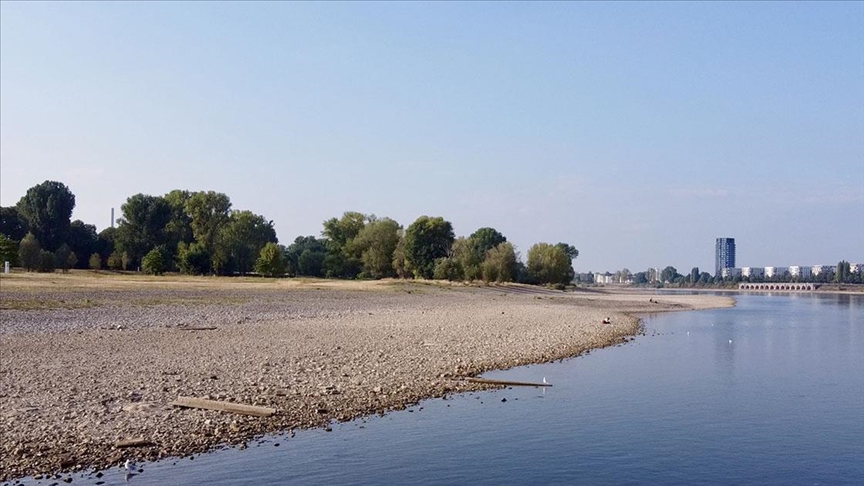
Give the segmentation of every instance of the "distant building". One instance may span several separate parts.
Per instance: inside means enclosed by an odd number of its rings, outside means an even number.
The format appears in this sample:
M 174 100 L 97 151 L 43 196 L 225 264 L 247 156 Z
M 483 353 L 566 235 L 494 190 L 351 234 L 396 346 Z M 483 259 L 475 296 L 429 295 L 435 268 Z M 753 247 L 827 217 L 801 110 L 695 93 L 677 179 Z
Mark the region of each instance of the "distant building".
M 853 273 L 864 273 L 864 263 L 852 263 L 854 264 L 850 264 L 850 272 Z
M 735 268 L 736 258 L 736 250 L 734 238 L 717 238 L 715 246 L 715 275 L 722 275 L 722 270 L 725 268 Z
M 789 272 L 792 277 L 796 277 L 800 279 L 808 279 L 812 277 L 812 272 L 811 267 L 807 266 L 799 266 L 789 266 Z
M 752 277 L 750 278 L 764 277 L 765 273 L 765 267 L 742 267 L 741 272 L 742 277 Z
M 742 277 L 742 268 L 736 268 L 726 267 L 721 270 L 721 277 L 725 278 L 734 277 Z
M 815 265 L 811 267 L 812 276 L 817 276 L 823 273 L 825 273 L 829 275 L 833 275 L 836 271 L 836 265 Z
M 786 272 L 789 272 L 789 268 L 785 267 L 765 266 L 765 277 L 768 278 L 782 277 Z

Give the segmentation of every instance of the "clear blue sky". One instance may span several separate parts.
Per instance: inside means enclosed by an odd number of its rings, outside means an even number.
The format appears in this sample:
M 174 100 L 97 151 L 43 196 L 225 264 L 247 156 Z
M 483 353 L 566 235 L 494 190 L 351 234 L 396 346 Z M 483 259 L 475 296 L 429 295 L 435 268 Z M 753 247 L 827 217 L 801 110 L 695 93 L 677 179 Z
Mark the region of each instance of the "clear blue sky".
M 0 203 L 11 206 L 32 186 L 47 179 L 65 182 L 78 198 L 73 218 L 104 228 L 128 196 L 138 193 L 161 195 L 175 188 L 228 193 L 236 209 L 247 209 L 273 220 L 282 244 L 300 235 L 319 235 L 322 221 L 350 210 L 391 217 L 406 226 L 420 215 L 444 216 L 461 236 L 487 225 L 497 228 L 524 253 L 534 242 L 569 242 L 580 250 L 576 271 L 610 271 L 672 265 L 685 274 L 693 265 L 713 273 L 714 238 L 736 237 L 739 266 L 804 265 L 864 260 L 864 2 L 446 3 L 2 2 L 0 10 Z

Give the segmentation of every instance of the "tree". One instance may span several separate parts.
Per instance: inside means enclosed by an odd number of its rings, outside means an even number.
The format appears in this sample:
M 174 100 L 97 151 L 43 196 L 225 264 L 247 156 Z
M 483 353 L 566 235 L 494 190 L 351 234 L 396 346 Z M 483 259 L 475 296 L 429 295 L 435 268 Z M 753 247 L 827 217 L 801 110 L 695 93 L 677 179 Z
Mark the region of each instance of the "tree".
M 123 216 L 119 221 L 115 239 L 116 248 L 127 255 L 129 259 L 127 267 L 139 264 L 144 255 L 157 246 L 165 245 L 167 241 L 165 230 L 171 216 L 171 207 L 163 197 L 137 194 L 128 198 L 121 208 Z
M 18 254 L 19 250 L 18 243 L 10 239 L 4 234 L 0 233 L 0 263 L 9 261 L 10 266 L 18 266 Z
M 19 245 L 19 262 L 28 272 L 38 269 L 40 265 L 42 248 L 38 241 L 32 233 L 28 233 L 21 241 Z
M 97 236 L 96 248 L 103 261 L 107 261 L 109 257 L 115 250 L 115 242 L 117 229 L 114 227 L 108 227 L 99 232 Z
M 637 285 L 643 285 L 648 283 L 647 273 L 645 272 L 638 272 L 634 275 L 633 279 L 633 283 Z
M 433 277 L 436 260 L 447 256 L 455 238 L 451 223 L 440 217 L 430 217 L 425 215 L 420 217 L 406 229 L 404 246 L 406 265 L 413 273 L 417 277 L 429 279 Z
M 699 281 L 700 276 L 700 272 L 698 267 L 693 267 L 691 270 L 689 280 L 690 285 L 695 284 Z
M 118 251 L 120 250 L 116 250 L 110 254 L 107 260 L 107 264 L 110 269 L 117 270 L 123 270 L 126 268 L 123 256 L 125 253 Z
M 259 257 L 256 262 L 255 267 L 256 272 L 263 275 L 271 277 L 277 277 L 285 274 L 284 249 L 275 243 L 271 242 L 265 245 L 262 249 Z
M 394 254 L 400 238 L 399 234 L 401 227 L 396 221 L 388 218 L 383 218 L 371 221 L 363 227 L 357 235 L 346 247 L 348 253 L 355 255 L 359 254 L 362 265 L 362 275 L 369 278 L 377 279 L 396 276 L 392 263 Z
M 662 271 L 660 275 L 660 282 L 667 282 L 673 283 L 679 276 L 676 268 L 671 266 L 666 266 Z
M 56 266 L 61 269 L 62 273 L 67 273 L 69 268 L 69 263 L 70 257 L 73 253 L 70 248 L 68 244 L 64 243 L 59 247 L 55 253 L 55 258 Z
M 220 229 L 228 223 L 231 206 L 230 200 L 227 195 L 213 191 L 203 192 L 193 193 L 186 202 L 186 211 L 191 218 L 190 223 L 195 241 L 202 245 L 210 256 L 213 269 L 217 273 L 224 262 L 218 253 L 217 245 Z
M 458 263 L 454 259 L 446 257 L 436 259 L 432 277 L 437 280 L 459 281 L 463 279 L 463 273 L 461 268 Z
M 44 249 L 41 249 L 39 257 L 39 262 L 38 271 L 45 273 L 51 273 L 55 271 L 56 265 L 56 261 L 54 253 Z
M 166 255 L 165 254 L 166 250 L 162 245 L 149 251 L 142 259 L 141 265 L 144 272 L 148 274 L 157 275 L 162 275 L 168 268 Z
M 88 265 L 91 270 L 97 271 L 102 268 L 102 256 L 98 253 L 92 253 L 89 259 Z
M 27 222 L 19 213 L 14 205 L 9 207 L 0 207 L 0 234 L 4 235 L 11 240 L 15 241 L 19 241 L 28 233 Z
M 834 279 L 836 283 L 850 283 L 852 275 L 850 263 L 842 259 L 837 266 L 837 270 L 835 274 Z
M 94 225 L 87 224 L 80 220 L 76 220 L 71 223 L 66 241 L 71 251 L 77 255 L 89 255 L 98 250 L 99 239 Z M 88 262 L 79 262 L 83 266 Z
M 191 223 L 193 218 L 187 209 L 187 203 L 192 196 L 191 192 L 184 190 L 173 190 L 164 196 L 164 198 L 171 208 L 171 215 L 165 229 L 168 248 L 174 255 L 180 242 L 188 244 L 194 242 L 194 237 Z
M 190 275 L 203 275 L 209 273 L 211 268 L 211 259 L 209 254 L 202 244 L 196 242 L 189 244 L 181 242 L 178 244 L 177 259 L 177 266 L 182 273 Z
M 59 182 L 47 180 L 41 184 L 31 187 L 23 197 L 18 201 L 16 208 L 20 216 L 27 221 L 29 230 L 41 244 L 43 248 L 52 251 L 56 250 L 66 239 L 70 224 L 71 215 L 75 205 L 75 196 L 65 185 Z
M 324 241 L 318 239 L 313 236 L 298 236 L 294 241 L 286 250 L 285 257 L 286 268 L 288 275 L 323 277 L 324 273 L 323 263 L 328 250 Z
M 352 242 L 366 225 L 367 220 L 374 220 L 374 216 L 368 217 L 358 212 L 345 212 L 340 219 L 332 218 L 323 223 L 324 228 L 322 232 L 328 248 L 328 253 L 324 260 L 325 274 L 329 277 L 337 277 L 354 278 L 359 274 L 362 268 L 362 263 L 360 251 L 352 246 Z
M 528 251 L 527 273 L 531 281 L 542 284 L 566 284 L 570 282 L 574 273 L 572 266 L 572 260 L 570 254 L 560 245 L 553 245 L 546 243 L 536 243 Z
M 484 281 L 489 282 L 511 282 L 515 280 L 517 268 L 517 263 L 518 259 L 513 245 L 505 241 L 488 250 L 482 265 L 482 272 Z
M 463 280 L 472 281 L 482 278 L 482 265 L 485 253 L 480 254 L 480 246 L 471 238 L 460 237 L 455 239 L 451 247 L 450 253 L 448 258 L 453 260 L 454 267 L 458 273 L 454 274 L 455 280 Z
M 219 246 L 227 258 L 227 272 L 236 271 L 242 275 L 253 270 L 254 263 L 263 247 L 269 242 L 278 243 L 272 221 L 268 221 L 262 216 L 256 215 L 249 211 L 235 211 L 230 214 L 228 223 L 222 231 Z

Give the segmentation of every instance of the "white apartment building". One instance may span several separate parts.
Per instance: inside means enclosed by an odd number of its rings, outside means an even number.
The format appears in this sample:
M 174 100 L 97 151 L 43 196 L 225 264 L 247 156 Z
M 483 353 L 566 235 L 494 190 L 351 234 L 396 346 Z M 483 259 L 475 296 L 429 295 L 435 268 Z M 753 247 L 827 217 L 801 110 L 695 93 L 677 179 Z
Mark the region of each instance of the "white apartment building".
M 765 273 L 765 267 L 742 267 L 741 272 L 742 277 L 753 277 L 751 278 L 760 277 L 764 277 Z
M 807 266 L 799 266 L 789 266 L 789 272 L 792 277 L 796 277 L 800 278 L 807 279 L 811 278 L 812 274 L 811 267 Z
M 781 277 L 787 272 L 789 272 L 789 267 L 783 267 L 765 266 L 765 278 Z
M 831 274 L 836 273 L 836 265 L 815 265 L 811 267 L 812 276 L 817 276 L 825 272 Z

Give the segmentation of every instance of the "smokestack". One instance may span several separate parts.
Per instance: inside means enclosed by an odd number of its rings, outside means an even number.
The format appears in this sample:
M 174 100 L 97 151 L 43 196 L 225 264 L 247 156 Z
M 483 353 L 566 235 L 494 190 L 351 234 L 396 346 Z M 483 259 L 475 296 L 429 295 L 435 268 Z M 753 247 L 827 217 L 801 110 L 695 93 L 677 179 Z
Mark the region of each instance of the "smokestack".
M 115 222 L 114 213 L 114 209 L 112 206 L 111 211 L 111 228 L 115 227 L 114 226 L 114 220 Z

